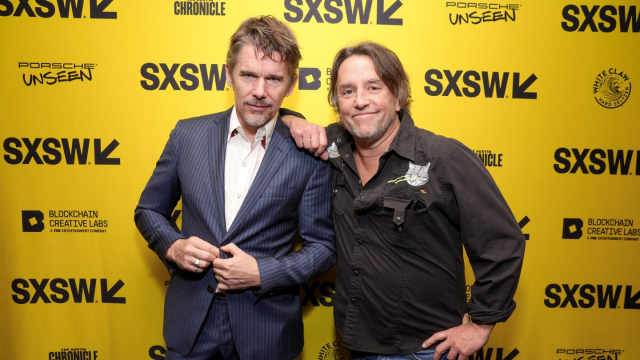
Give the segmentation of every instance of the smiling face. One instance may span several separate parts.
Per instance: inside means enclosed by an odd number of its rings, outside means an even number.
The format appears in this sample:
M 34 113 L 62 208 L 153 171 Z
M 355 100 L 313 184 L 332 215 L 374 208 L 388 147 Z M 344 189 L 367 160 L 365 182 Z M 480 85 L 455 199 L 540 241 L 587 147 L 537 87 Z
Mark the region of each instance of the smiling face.
M 233 70 L 226 65 L 226 77 L 228 85 L 233 88 L 237 114 L 241 124 L 246 131 L 255 132 L 258 128 L 263 126 L 276 115 L 284 98 L 292 93 L 297 79 L 289 79 L 287 63 L 282 61 L 279 53 L 272 53 L 273 60 L 261 52 L 256 53 L 255 46 L 245 44 L 240 51 L 238 58 Z
M 338 111 L 346 129 L 358 140 L 368 142 L 375 141 L 385 137 L 397 127 L 395 123 L 399 121 L 397 112 L 401 109 L 398 100 L 380 78 L 376 71 L 372 60 L 369 56 L 353 55 L 343 61 L 338 70 L 337 82 L 337 103 Z

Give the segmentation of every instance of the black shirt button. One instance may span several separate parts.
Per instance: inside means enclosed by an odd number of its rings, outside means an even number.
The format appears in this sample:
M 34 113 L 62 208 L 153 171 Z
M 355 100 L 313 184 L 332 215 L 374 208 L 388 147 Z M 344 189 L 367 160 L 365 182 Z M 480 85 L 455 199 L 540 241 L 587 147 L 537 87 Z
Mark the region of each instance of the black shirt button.
M 360 240 L 358 240 L 357 243 L 357 245 L 362 245 L 362 241 Z
M 398 227 L 398 231 L 401 232 L 402 232 L 403 228 L 402 227 Z
M 353 305 L 354 304 L 356 303 L 356 299 L 355 298 L 351 298 L 350 301 Z
M 353 273 L 353 275 L 358 276 L 359 275 L 359 271 L 358 270 L 354 270 Z
M 207 291 L 210 293 L 214 293 L 215 290 L 213 286 L 209 285 L 207 288 Z

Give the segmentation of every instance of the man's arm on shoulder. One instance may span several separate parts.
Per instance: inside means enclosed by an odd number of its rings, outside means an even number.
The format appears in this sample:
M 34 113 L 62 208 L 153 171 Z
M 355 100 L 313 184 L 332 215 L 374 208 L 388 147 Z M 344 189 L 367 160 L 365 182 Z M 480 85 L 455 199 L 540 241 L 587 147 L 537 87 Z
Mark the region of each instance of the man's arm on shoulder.
M 325 128 L 321 126 L 306 121 L 302 114 L 284 108 L 279 111 L 284 124 L 289 127 L 292 137 L 295 141 L 298 148 L 303 148 L 317 157 L 319 157 L 324 160 L 328 160 L 328 155 L 326 151 L 327 143 L 327 138 Z

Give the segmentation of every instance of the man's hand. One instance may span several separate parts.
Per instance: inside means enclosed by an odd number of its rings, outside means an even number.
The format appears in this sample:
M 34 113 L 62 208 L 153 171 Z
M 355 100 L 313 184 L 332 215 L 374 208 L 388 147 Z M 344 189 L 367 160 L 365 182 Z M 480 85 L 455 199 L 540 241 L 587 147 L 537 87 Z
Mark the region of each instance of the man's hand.
M 433 359 L 440 359 L 441 355 L 449 349 L 448 360 L 463 360 L 483 347 L 488 342 L 490 333 L 495 325 L 481 325 L 470 322 L 469 314 L 465 314 L 463 318 L 463 324 L 453 328 L 436 333 L 423 343 L 423 348 L 427 348 L 438 341 L 445 340 L 436 347 Z
M 326 151 L 327 143 L 326 132 L 324 127 L 308 122 L 304 119 L 295 117 L 291 115 L 286 115 L 282 117 L 283 122 L 290 128 L 290 132 L 298 148 L 303 148 L 324 160 L 328 160 L 328 155 Z
M 213 271 L 218 282 L 218 289 L 225 291 L 230 290 L 237 290 L 255 287 L 259 287 L 261 284 L 259 269 L 256 259 L 243 251 L 235 244 L 231 243 L 220 248 L 221 251 L 229 253 L 234 257 L 227 259 L 216 258 L 213 262 Z
M 198 237 L 193 236 L 187 239 L 179 239 L 174 242 L 167 251 L 166 258 L 177 265 L 182 269 L 187 271 L 200 273 L 212 263 L 216 256 L 214 254 L 218 254 L 218 249 L 214 246 Z

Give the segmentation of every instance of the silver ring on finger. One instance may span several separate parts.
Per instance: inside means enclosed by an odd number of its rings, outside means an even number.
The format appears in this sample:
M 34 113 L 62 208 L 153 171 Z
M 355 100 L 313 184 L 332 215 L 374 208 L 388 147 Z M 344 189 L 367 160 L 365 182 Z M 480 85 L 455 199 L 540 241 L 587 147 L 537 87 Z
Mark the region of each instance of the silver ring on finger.
M 198 266 L 194 266 L 194 271 L 197 272 L 198 272 L 199 268 Z
M 198 265 L 199 267 L 200 259 L 196 258 L 196 259 L 194 263 L 194 264 L 197 269 Z

